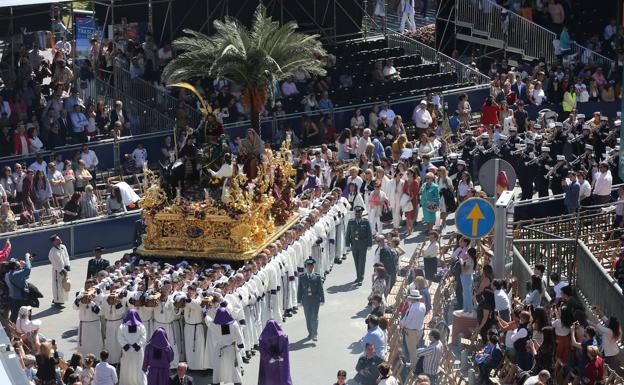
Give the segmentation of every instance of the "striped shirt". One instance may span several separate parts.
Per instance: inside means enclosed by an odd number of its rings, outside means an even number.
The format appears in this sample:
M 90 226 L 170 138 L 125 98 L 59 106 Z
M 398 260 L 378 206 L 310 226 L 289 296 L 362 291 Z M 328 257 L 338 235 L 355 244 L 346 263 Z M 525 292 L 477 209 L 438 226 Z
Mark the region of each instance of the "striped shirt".
M 441 361 L 443 357 L 443 344 L 439 341 L 433 341 L 425 348 L 417 349 L 416 354 L 417 358 L 423 357 L 423 373 L 431 375 L 437 375 L 439 370 Z
M 98 214 L 97 208 L 98 204 L 97 201 L 97 197 L 93 194 L 85 194 L 80 198 L 79 203 L 81 210 L 81 214 L 82 218 L 89 218 L 96 217 Z

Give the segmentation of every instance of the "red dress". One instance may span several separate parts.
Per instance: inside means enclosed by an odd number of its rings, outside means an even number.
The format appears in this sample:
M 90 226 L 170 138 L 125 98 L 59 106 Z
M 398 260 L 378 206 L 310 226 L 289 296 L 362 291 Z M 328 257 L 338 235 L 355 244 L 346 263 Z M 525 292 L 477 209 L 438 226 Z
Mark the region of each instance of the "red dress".
M 483 104 L 481 108 L 481 112 L 482 114 L 481 118 L 480 123 L 484 125 L 492 125 L 499 124 L 498 115 L 496 114 L 500 111 L 500 107 L 496 105 L 491 105 Z
M 419 205 L 419 194 L 420 186 L 418 181 L 414 179 L 412 182 L 406 181 L 403 188 L 403 193 L 408 194 L 411 198 L 412 204 L 414 209 L 411 211 L 405 212 L 406 218 L 412 220 L 416 217 L 417 212 Z

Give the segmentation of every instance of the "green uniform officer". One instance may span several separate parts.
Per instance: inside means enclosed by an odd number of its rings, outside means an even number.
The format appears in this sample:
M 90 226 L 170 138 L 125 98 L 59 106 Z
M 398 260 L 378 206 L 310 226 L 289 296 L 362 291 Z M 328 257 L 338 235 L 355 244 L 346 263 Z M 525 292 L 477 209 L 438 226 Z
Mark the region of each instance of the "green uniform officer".
M 315 259 L 309 258 L 304 263 L 306 272 L 299 276 L 297 296 L 297 302 L 303 306 L 307 329 L 309 334 L 307 339 L 312 339 L 317 342 L 318 328 L 318 315 L 320 305 L 324 304 L 324 296 L 323 283 L 320 275 L 314 272 Z
M 94 250 L 95 258 L 88 261 L 87 279 L 96 277 L 97 273 L 108 268 L 110 264 L 110 262 L 102 257 L 102 253 L 103 247 L 98 245 Z
M 359 206 L 354 208 L 355 217 L 348 222 L 345 239 L 346 245 L 347 247 L 351 247 L 356 269 L 356 279 L 354 283 L 361 287 L 364 277 L 367 249 L 372 246 L 372 232 L 368 220 L 362 217 L 363 208 Z

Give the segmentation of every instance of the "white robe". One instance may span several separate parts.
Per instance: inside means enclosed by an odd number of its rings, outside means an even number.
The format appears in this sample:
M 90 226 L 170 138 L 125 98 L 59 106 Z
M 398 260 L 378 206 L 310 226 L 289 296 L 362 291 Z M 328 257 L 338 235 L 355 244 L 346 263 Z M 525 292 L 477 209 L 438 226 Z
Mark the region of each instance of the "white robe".
M 119 372 L 119 384 L 128 385 L 147 385 L 147 379 L 145 374 L 142 369 L 144 354 L 144 347 L 147 340 L 147 332 L 144 325 L 138 325 L 135 333 L 129 333 L 129 326 L 121 324 L 119 328 L 117 335 L 119 345 L 122 347 L 127 344 L 131 347 L 127 351 L 123 351 Z M 140 345 L 140 349 L 137 352 L 132 346 L 134 344 Z
M 101 309 L 98 304 L 101 303 L 101 296 L 97 296 L 88 304 L 81 303 L 81 300 L 85 293 L 82 291 L 77 294 L 76 299 L 73 305 L 73 309 L 78 311 L 79 324 L 78 327 L 78 345 L 76 350 L 84 356 L 90 353 L 94 353 L 101 352 L 103 348 L 103 343 L 101 331 L 100 313 Z
M 204 318 L 204 320 L 206 327 L 205 351 L 204 354 L 204 366 L 208 369 L 214 369 L 216 358 L 214 346 L 214 338 L 211 333 L 211 330 L 208 326 L 212 323 L 214 318 L 216 314 L 216 307 L 213 306 L 208 309 Z
M 61 244 L 59 248 L 53 247 L 50 249 L 48 257 L 52 266 L 52 281 L 53 302 L 58 303 L 65 303 L 68 299 L 68 293 L 63 288 L 62 284 L 64 276 L 64 267 L 70 265 L 68 252 L 65 245 Z
M 104 298 L 101 305 L 102 309 L 101 311 L 106 319 L 105 332 L 104 347 L 109 353 L 109 357 L 108 362 L 113 365 L 119 363 L 121 358 L 121 347 L 118 342 L 118 336 L 119 328 L 127 311 L 127 307 L 125 304 L 125 299 L 121 301 L 122 306 L 119 308 L 115 307 L 118 305 L 109 305 L 107 301 Z
M 243 344 L 243 337 L 238 324 L 235 322 L 229 325 L 230 333 L 225 335 L 222 334 L 222 326 L 212 323 L 208 325 L 210 333 L 214 338 L 214 345 L 216 364 L 213 370 L 212 383 L 242 383 L 241 367 L 242 363 L 240 356 L 240 348 Z
M 390 208 L 392 209 L 393 223 L 393 228 L 399 229 L 400 225 L 400 222 L 402 218 L 401 207 L 400 201 L 403 194 L 404 181 L 400 180 L 398 184 L 395 180 L 392 180 L 389 186 L 389 191 L 387 195 L 389 202 Z
M 184 319 L 185 323 L 184 328 L 185 352 L 189 369 L 194 370 L 202 370 L 206 369 L 205 364 L 205 342 L 206 344 L 203 322 L 204 322 L 203 311 L 201 307 L 201 298 L 199 295 L 184 307 Z
M 172 348 L 174 352 L 174 358 L 170 364 L 170 368 L 173 369 L 177 368 L 177 365 L 180 360 L 179 356 L 180 354 L 179 338 L 174 331 L 175 313 L 175 309 L 173 299 L 173 295 L 169 295 L 166 301 L 159 301 L 157 306 L 154 310 L 153 315 L 153 329 L 163 328 L 164 329 Z

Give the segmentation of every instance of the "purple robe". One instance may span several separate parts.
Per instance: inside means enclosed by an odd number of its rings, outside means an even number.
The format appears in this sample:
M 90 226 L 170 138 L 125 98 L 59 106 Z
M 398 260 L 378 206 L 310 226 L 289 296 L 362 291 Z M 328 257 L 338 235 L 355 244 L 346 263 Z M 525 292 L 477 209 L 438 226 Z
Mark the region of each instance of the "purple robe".
M 174 358 L 174 352 L 168 340 L 167 334 L 163 328 L 158 328 L 154 333 L 147 345 L 145 347 L 142 371 L 147 372 L 147 385 L 169 385 L 170 365 L 171 362 Z
M 258 385 L 292 385 L 289 363 L 288 336 L 283 332 L 278 323 L 274 320 L 269 320 L 261 334 L 259 340 L 260 362 L 259 370 Z

